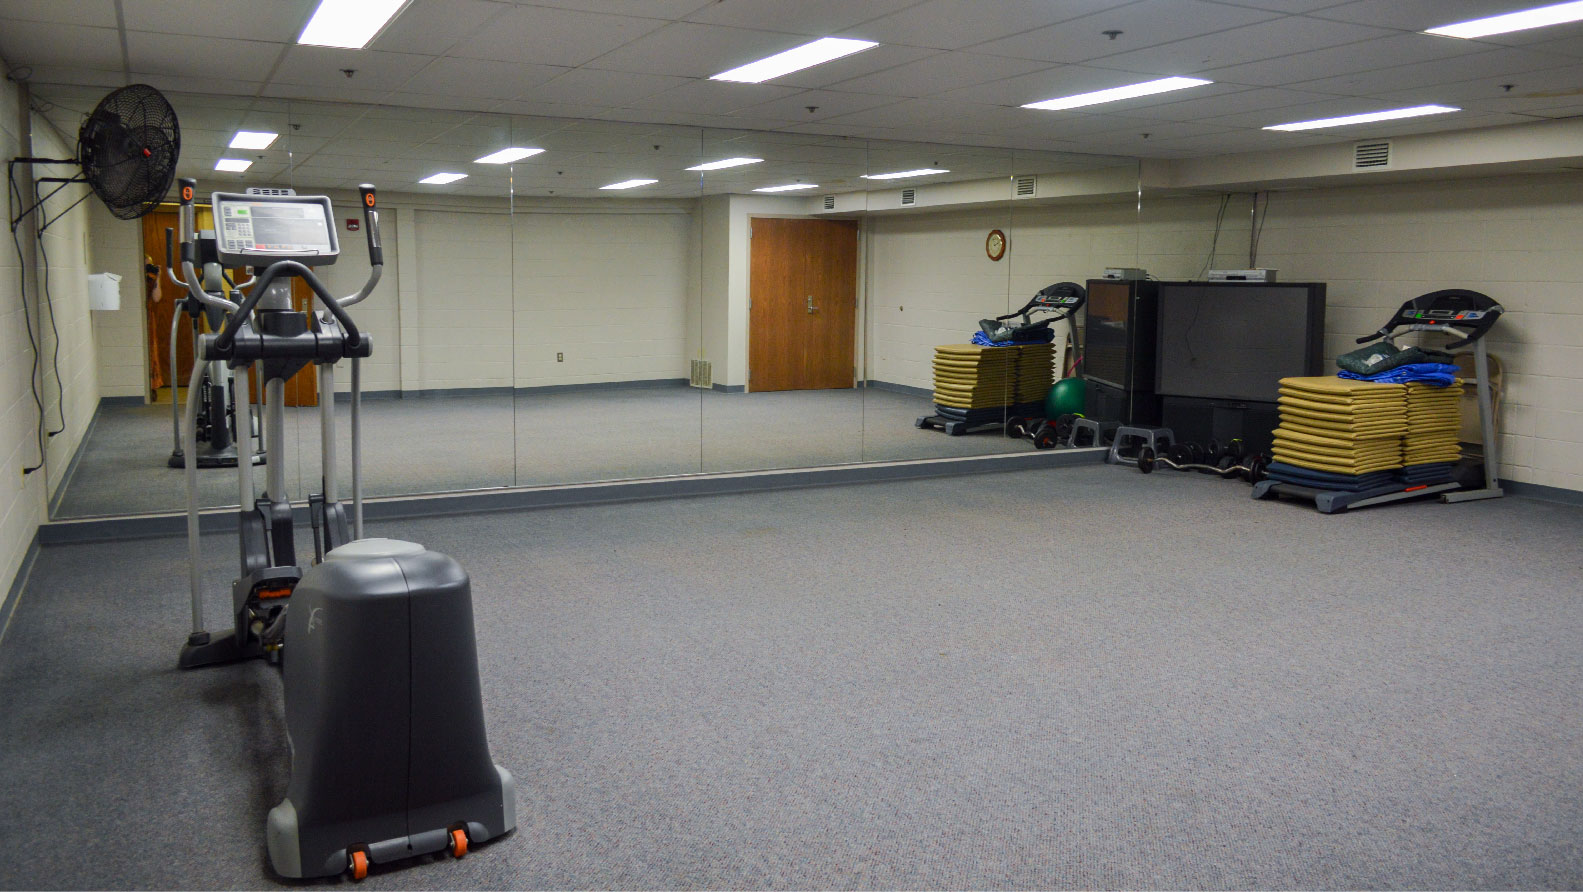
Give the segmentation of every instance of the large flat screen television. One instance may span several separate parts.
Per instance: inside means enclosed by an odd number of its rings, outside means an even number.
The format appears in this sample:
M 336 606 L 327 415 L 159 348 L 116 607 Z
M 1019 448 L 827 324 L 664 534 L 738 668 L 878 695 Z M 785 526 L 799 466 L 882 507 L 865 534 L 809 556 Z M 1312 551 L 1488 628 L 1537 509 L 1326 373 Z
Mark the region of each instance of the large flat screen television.
M 1159 311 L 1156 389 L 1161 396 L 1276 402 L 1279 378 L 1321 374 L 1325 300 L 1324 283 L 1242 283 L 1162 282 L 1159 286 Z

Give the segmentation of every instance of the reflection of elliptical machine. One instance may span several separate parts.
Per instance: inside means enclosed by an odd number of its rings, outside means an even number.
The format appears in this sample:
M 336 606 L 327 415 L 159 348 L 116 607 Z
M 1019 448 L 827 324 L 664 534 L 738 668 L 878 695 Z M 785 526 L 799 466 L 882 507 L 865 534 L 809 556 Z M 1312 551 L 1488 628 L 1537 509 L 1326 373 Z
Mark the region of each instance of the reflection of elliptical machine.
M 362 537 L 359 360 L 371 356 L 371 343 L 346 310 L 368 296 L 380 279 L 383 265 L 374 188 L 360 186 L 372 274 L 359 293 L 337 300 L 311 269 L 333 263 L 340 253 L 331 203 L 325 196 L 214 193 L 218 262 L 261 269 L 239 304 L 209 292 L 198 279 L 193 224 L 194 180 L 180 180 L 183 281 L 190 299 L 222 315 L 217 331 L 197 341 L 183 426 L 193 627 L 178 661 L 183 669 L 257 657 L 282 667 L 291 774 L 285 797 L 267 816 L 266 839 L 271 865 L 283 877 L 366 876 L 369 865 L 443 851 L 462 858 L 472 844 L 498 837 L 516 827 L 514 781 L 490 759 L 484 726 L 469 579 L 455 560 L 414 543 Z M 266 492 L 254 501 L 250 437 L 238 440 L 240 575 L 232 584 L 233 629 L 213 638 L 204 626 L 197 496 L 196 425 L 203 375 L 213 361 L 234 370 L 258 364 L 267 439 L 277 458 L 268 465 Z M 315 531 L 314 565 L 299 567 L 284 469 L 284 382 L 309 362 L 318 365 L 323 491 L 307 500 Z M 337 499 L 334 366 L 351 359 L 352 512 Z M 326 311 L 311 314 L 291 308 L 291 278 L 308 284 Z M 239 417 L 250 411 L 247 375 L 231 378 Z
M 196 459 L 198 468 L 208 469 L 237 466 L 236 436 L 239 429 L 231 393 L 232 370 L 224 363 L 217 360 L 206 363 L 198 386 L 200 395 L 196 425 L 197 446 Z M 172 392 L 173 449 L 166 464 L 172 468 L 184 468 L 184 452 L 181 437 L 180 402 L 176 397 L 177 369 L 177 333 L 183 315 L 190 320 L 193 344 L 195 349 L 205 322 L 210 332 L 218 332 L 224 313 L 185 295 L 175 300 L 170 333 L 170 361 Z M 221 266 L 217 255 L 215 233 L 207 230 L 196 234 L 196 267 L 201 270 L 201 283 L 207 294 L 224 298 L 224 285 L 238 289 Z M 187 286 L 176 274 L 174 259 L 174 230 L 166 229 L 166 273 L 175 285 L 185 290 Z M 253 465 L 265 464 L 265 452 L 261 441 L 253 454 Z M 255 420 L 248 415 L 248 429 L 251 436 L 259 436 Z M 242 282 L 244 289 L 253 283 Z

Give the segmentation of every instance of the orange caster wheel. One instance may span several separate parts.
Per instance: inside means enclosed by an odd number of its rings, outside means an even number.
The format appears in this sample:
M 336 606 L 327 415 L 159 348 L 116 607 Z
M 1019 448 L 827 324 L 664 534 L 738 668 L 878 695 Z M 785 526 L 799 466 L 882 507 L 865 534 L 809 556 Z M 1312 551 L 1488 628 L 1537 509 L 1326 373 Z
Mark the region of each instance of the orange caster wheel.
M 461 858 L 466 855 L 468 848 L 468 839 L 463 829 L 453 829 L 450 833 L 451 840 L 450 849 L 451 854 L 457 858 Z
M 350 871 L 353 880 L 362 880 L 367 876 L 368 868 L 368 857 L 366 852 L 362 850 L 354 850 L 350 855 Z

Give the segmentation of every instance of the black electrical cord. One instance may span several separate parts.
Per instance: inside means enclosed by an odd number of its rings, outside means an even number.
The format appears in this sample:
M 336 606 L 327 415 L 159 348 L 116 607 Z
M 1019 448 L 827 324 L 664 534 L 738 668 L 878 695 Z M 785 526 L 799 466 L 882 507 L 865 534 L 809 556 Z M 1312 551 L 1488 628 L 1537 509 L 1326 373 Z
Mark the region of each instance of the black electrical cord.
M 53 304 L 50 286 L 50 265 L 45 241 L 42 237 L 43 231 L 41 229 L 38 244 L 42 262 L 42 275 L 41 280 L 44 305 L 48 310 L 53 341 L 52 350 L 52 366 L 57 384 L 58 399 L 57 410 L 60 420 L 60 427 L 52 431 L 46 431 L 46 436 L 51 438 L 65 431 L 64 406 L 64 388 L 60 373 L 59 355 L 60 351 L 60 335 L 56 320 L 56 312 Z
M 33 331 L 26 298 L 25 279 L 26 260 L 18 232 L 24 213 L 11 221 L 11 234 L 18 262 L 19 293 L 24 321 L 32 354 L 32 361 L 29 378 L 30 389 L 38 412 L 36 439 L 39 455 L 38 464 L 23 468 L 24 475 L 33 473 L 43 467 L 45 455 L 44 445 L 45 411 L 38 387 L 39 356 L 38 343 Z M 8 196 L 13 200 L 12 210 L 22 205 L 21 189 L 16 185 L 12 166 L 8 165 Z
M 1250 243 L 1249 268 L 1256 268 L 1256 261 L 1258 246 L 1262 236 L 1262 231 L 1267 220 L 1272 193 L 1268 190 L 1263 193 L 1265 197 L 1263 213 L 1259 215 L 1257 225 L 1251 230 Z M 1255 193 L 1255 209 L 1257 209 L 1257 193 Z
M 1218 241 L 1221 233 L 1226 212 L 1231 197 L 1231 193 L 1224 193 L 1217 214 L 1212 243 L 1204 265 L 1198 278 L 1203 279 L 1213 265 L 1218 246 Z

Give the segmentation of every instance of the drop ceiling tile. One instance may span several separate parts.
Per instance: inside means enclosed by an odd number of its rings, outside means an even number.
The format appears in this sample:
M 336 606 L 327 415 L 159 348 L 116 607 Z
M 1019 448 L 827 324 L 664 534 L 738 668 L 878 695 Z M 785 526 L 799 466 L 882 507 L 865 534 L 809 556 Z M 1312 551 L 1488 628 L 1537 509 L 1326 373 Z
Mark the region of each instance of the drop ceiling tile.
M 810 122 L 861 111 L 897 102 L 897 97 L 826 90 L 808 90 L 742 109 L 742 114 L 800 122 Z M 817 110 L 808 111 L 810 106 Z
M 430 110 L 454 110 L 470 112 L 486 112 L 496 110 L 502 100 L 485 96 L 460 96 L 442 93 L 421 93 L 397 91 L 385 95 L 378 101 L 382 103 L 396 103 L 417 109 Z
M 1140 78 L 1134 75 L 1103 68 L 1070 65 L 1049 67 L 1026 74 L 946 92 L 932 98 L 954 101 L 966 101 L 1013 106 L 1019 106 L 1034 102 L 1138 82 Z
M 1060 63 L 1075 63 L 1249 25 L 1276 18 L 1276 13 L 1197 0 L 1143 0 L 1053 26 L 973 46 L 975 52 Z M 1108 39 L 1101 33 L 1107 30 L 1119 30 L 1123 33 L 1115 40 Z
M 1262 88 L 1247 88 L 1234 85 L 1214 84 L 1205 87 L 1174 94 L 1164 94 L 1150 98 L 1163 100 L 1145 105 L 1135 105 L 1132 114 L 1163 120 L 1190 121 L 1238 112 L 1321 100 L 1331 97 L 1297 91 Z
M 972 103 L 931 99 L 909 99 L 890 105 L 832 118 L 832 123 L 871 123 L 875 126 L 889 128 L 935 126 L 947 129 L 971 132 L 987 132 L 991 130 L 1018 126 L 1023 123 L 1026 110 Z
M 1341 5 L 1348 0 L 1214 0 L 1227 5 L 1240 6 L 1269 11 L 1293 14 L 1310 13 L 1329 7 Z
M 414 0 L 376 38 L 369 48 L 384 51 L 440 55 L 485 26 L 491 19 L 511 9 L 508 5 L 492 0 Z
M 773 100 L 786 98 L 802 92 L 796 88 L 769 84 L 745 84 L 701 80 L 689 82 L 646 99 L 642 104 L 644 108 L 657 111 L 679 111 L 715 115 L 728 114 Z
M 581 104 L 604 108 L 631 105 L 646 97 L 688 83 L 685 78 L 654 75 L 635 77 L 629 74 L 589 68 L 580 68 L 568 71 L 547 82 L 536 87 L 519 98 L 533 102 Z
M 180 76 L 198 82 L 200 86 L 183 88 L 203 90 L 202 79 L 211 78 L 232 81 L 262 82 L 270 73 L 283 49 L 281 44 L 256 41 L 211 37 L 195 40 L 189 36 L 128 30 L 125 34 L 130 68 L 135 71 Z
M 927 0 L 919 5 L 843 31 L 840 36 L 863 38 L 885 43 L 942 49 L 957 49 L 1030 31 L 1116 6 L 1115 0 L 1069 0 L 1055 4 L 1044 0 Z
M 107 89 L 125 85 L 125 76 L 118 63 L 113 70 L 101 70 L 82 66 L 42 65 L 34 65 L 30 83 L 42 95 L 53 87 L 63 85 L 79 85 L 91 87 L 97 95 L 102 96 Z M 83 113 L 92 109 L 90 105 Z
M 35 0 L 0 0 L 0 22 L 12 20 L 113 28 L 117 27 L 114 0 L 52 0 L 46 3 Z
M 744 28 L 760 28 L 772 23 L 775 30 L 811 36 L 825 36 L 915 5 L 918 0 L 798 0 L 794 4 L 782 0 L 721 0 L 708 5 L 686 17 L 687 21 Z
M 1161 75 L 1187 75 L 1244 63 L 1259 61 L 1286 54 L 1292 46 L 1315 50 L 1389 36 L 1395 33 L 1385 29 L 1297 16 L 1289 16 L 1227 31 L 1103 57 L 1089 64 Z
M 108 28 L 8 20 L 0 30 L 0 55 L 12 66 L 31 66 L 50 65 L 66 67 L 81 66 L 102 70 L 121 70 L 123 62 L 119 34 L 114 27 Z
M 1543 0 L 1527 3 L 1517 0 L 1356 0 L 1325 8 L 1315 13 L 1318 17 L 1408 31 L 1416 31 L 1547 4 Z M 1441 38 L 1453 41 L 1457 38 Z
M 801 39 L 795 35 L 681 22 L 666 25 L 597 58 L 588 66 L 604 70 L 704 78 L 798 45 Z
M 1209 70 L 1202 75 L 1216 81 L 1258 86 L 1294 86 L 1309 90 L 1311 82 L 1350 73 L 1370 71 L 1389 66 L 1467 56 L 1481 50 L 1461 41 L 1453 41 L 1422 34 L 1400 34 L 1393 36 L 1336 47 L 1298 52 L 1265 60 Z
M 458 57 L 545 65 L 580 66 L 667 26 L 661 20 L 534 6 L 513 6 L 491 21 L 487 27 L 456 47 L 453 52 Z M 601 69 L 620 66 L 600 65 Z M 658 71 L 645 73 L 678 73 Z
M 278 83 L 270 83 L 265 85 L 261 91 L 262 95 L 294 102 L 299 100 L 321 102 L 326 100 L 354 105 L 363 105 L 383 102 L 391 93 L 386 90 L 371 90 L 337 84 L 309 85 Z
M 933 54 L 931 50 L 915 47 L 883 44 L 849 56 L 776 78 L 771 83 L 807 88 L 825 88 L 837 83 L 884 70 L 915 61 Z
M 945 92 L 1053 67 L 1049 63 L 989 56 L 966 52 L 940 52 L 924 58 L 871 74 L 834 83 L 835 88 L 846 91 L 912 98 L 935 96 Z
M 679 20 L 718 1 L 716 0 L 530 0 L 535 5 L 562 9 L 588 11 L 669 20 Z
M 297 45 L 291 45 L 272 78 L 272 84 L 348 88 L 366 91 L 388 91 L 397 89 L 432 60 L 424 55 Z M 355 70 L 355 74 L 350 79 L 343 73 L 343 69 Z
M 442 58 L 435 60 L 400 86 L 400 92 L 480 99 L 502 100 L 522 97 L 532 89 L 569 70 L 563 67 L 471 59 Z
M 1501 48 L 1484 50 L 1454 58 L 1400 65 L 1310 81 L 1303 85 L 1304 89 L 1333 93 L 1354 93 L 1362 95 L 1463 81 L 1475 78 L 1514 78 L 1524 73 L 1569 64 L 1572 59 L 1516 48 Z
M 316 0 L 271 0 L 262 4 L 256 0 L 119 0 L 124 13 L 125 27 L 130 31 L 144 31 L 170 35 L 187 35 L 218 38 L 244 39 L 268 42 L 294 42 L 316 7 Z
M 238 81 L 221 78 L 207 77 L 191 77 L 152 72 L 138 71 L 135 67 L 131 73 L 131 79 L 135 82 L 146 83 L 164 92 L 202 91 L 207 93 L 229 95 L 239 97 L 250 97 L 256 94 L 260 87 L 260 81 Z
M 1383 106 L 1379 100 L 1365 97 L 1328 97 L 1314 101 L 1304 102 L 1207 117 L 1202 120 L 1226 127 L 1259 129 L 1274 125 L 1357 114 L 1380 110 Z

